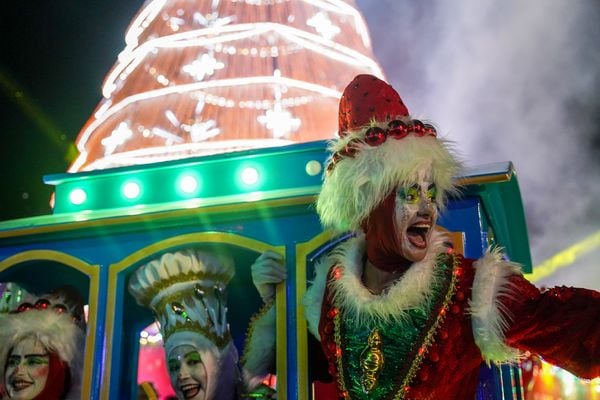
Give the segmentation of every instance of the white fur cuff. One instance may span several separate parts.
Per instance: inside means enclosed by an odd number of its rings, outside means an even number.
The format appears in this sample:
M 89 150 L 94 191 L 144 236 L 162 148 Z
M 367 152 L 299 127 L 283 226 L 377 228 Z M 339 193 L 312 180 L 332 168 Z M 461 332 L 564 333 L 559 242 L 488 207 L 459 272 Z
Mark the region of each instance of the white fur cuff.
M 512 275 L 521 273 L 520 265 L 504 260 L 501 250 L 497 249 L 487 249 L 483 257 L 474 263 L 475 275 L 473 286 L 472 297 L 469 303 L 474 337 L 483 357 L 487 364 L 513 362 L 519 359 L 519 351 L 504 344 L 505 334 L 511 322 L 510 311 L 506 309 L 502 300 L 511 296 L 510 284 L 507 279 Z

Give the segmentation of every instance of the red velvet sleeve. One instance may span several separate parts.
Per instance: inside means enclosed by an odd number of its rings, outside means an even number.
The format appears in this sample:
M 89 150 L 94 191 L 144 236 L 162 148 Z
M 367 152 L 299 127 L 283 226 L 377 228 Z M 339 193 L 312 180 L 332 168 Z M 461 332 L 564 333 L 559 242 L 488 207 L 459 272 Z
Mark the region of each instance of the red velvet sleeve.
M 592 290 L 568 287 L 558 287 L 542 292 L 520 275 L 509 277 L 510 296 L 504 299 L 509 324 L 506 333 L 506 342 L 509 346 L 539 354 L 547 361 L 583 378 L 591 379 L 600 375 L 600 293 Z

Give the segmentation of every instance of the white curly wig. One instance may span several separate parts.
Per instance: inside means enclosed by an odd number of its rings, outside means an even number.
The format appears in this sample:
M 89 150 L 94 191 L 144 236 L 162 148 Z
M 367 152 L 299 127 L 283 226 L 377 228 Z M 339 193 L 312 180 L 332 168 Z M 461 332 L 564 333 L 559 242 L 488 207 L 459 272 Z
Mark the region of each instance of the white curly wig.
M 50 307 L 46 309 L 32 309 L 18 313 L 0 314 L 0 377 L 4 377 L 8 357 L 13 347 L 20 342 L 29 338 L 33 338 L 49 351 L 56 353 L 69 367 L 71 379 L 71 385 L 66 399 L 80 399 L 85 340 L 85 333 L 79 324 L 75 322 L 70 312 L 57 312 Z

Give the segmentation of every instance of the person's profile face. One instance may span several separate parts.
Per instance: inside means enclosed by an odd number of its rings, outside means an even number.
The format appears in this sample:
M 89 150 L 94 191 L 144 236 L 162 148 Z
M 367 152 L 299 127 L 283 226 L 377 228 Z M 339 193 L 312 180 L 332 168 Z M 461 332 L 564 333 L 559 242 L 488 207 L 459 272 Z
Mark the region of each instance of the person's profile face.
M 200 352 L 194 347 L 190 345 L 181 345 L 174 348 L 168 355 L 168 366 L 171 383 L 179 399 L 192 400 L 209 400 L 209 385 L 206 365 Z
M 9 398 L 15 400 L 29 400 L 35 398 L 45 387 L 49 371 L 49 354 L 39 341 L 32 338 L 26 338 L 15 345 L 10 352 L 7 360 L 4 379 L 6 390 Z

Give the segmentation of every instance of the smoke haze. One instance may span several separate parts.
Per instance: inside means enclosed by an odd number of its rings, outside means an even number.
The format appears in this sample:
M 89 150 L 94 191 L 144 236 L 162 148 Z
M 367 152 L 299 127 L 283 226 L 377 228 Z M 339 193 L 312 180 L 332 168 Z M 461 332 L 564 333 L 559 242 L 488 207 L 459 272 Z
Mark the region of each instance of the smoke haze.
M 600 7 L 599 2 L 552 0 L 485 2 L 471 0 L 458 2 L 390 0 L 358 0 L 357 5 L 369 25 L 374 51 L 390 82 L 400 93 L 412 114 L 433 120 L 444 135 L 456 142 L 468 165 L 511 160 L 516 168 L 526 211 L 533 262 L 535 266 L 553 255 L 600 230 L 600 134 Z M 573 264 L 538 283 L 550 286 L 563 284 L 600 289 L 600 249 L 596 249 Z

